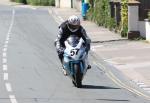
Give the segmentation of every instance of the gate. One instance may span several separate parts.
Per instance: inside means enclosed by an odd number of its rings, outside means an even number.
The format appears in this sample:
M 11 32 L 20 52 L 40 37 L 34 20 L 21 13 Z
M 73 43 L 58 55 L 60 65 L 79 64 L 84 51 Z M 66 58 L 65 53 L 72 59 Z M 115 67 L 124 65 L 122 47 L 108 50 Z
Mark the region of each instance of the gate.
M 148 12 L 150 12 L 150 0 L 137 0 L 140 2 L 139 11 L 139 18 L 140 20 L 144 20 L 144 19 L 148 18 Z

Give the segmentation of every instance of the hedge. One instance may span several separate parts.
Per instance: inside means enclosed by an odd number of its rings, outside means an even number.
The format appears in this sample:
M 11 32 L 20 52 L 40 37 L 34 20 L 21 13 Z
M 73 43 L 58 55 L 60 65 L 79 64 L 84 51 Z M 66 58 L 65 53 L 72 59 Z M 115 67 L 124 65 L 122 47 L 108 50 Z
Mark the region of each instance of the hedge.
M 127 37 L 128 27 L 128 7 L 127 9 L 128 5 L 127 4 L 128 0 L 121 0 L 121 21 L 119 25 L 118 26 L 114 18 L 111 18 L 110 11 L 111 13 L 110 8 L 109 0 L 94 0 L 94 6 L 91 6 L 88 12 L 87 17 L 89 20 L 93 21 L 99 25 L 99 26 L 103 26 L 109 28 L 111 30 L 115 30 L 116 32 L 120 32 L 121 36 L 125 37 L 126 35 Z
M 55 0 L 10 0 L 12 1 L 20 3 L 28 4 L 35 5 L 40 5 L 49 6 L 47 5 L 54 6 L 55 4 Z
M 108 27 L 108 28 L 112 30 L 112 29 L 116 27 L 116 23 L 114 19 L 115 18 L 111 18 L 110 11 L 110 7 L 109 0 L 96 0 L 94 1 L 94 5 L 92 8 L 92 5 L 88 12 L 87 17 L 88 19 L 95 22 L 100 26 Z

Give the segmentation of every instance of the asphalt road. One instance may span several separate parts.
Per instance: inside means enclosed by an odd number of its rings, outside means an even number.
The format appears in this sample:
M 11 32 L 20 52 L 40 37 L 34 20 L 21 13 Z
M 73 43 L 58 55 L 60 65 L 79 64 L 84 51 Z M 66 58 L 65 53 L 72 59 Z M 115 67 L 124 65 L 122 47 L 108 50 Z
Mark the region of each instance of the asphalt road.
M 48 8 L 42 7 L 36 9 L 32 8 L 4 6 L 0 5 L 0 50 L 1 48 L 0 57 L 0 75 L 0 103 L 149 103 L 150 101 L 142 95 L 138 96 L 138 93 L 134 92 L 122 85 L 117 85 L 116 80 L 107 74 L 107 70 L 103 70 L 100 66 L 93 63 L 92 61 L 92 69 L 88 71 L 83 81 L 83 88 L 76 88 L 72 85 L 71 80 L 63 75 L 60 69 L 60 64 L 56 52 L 55 48 L 53 44 L 57 34 L 57 29 L 58 25 L 52 15 L 48 13 Z M 99 58 L 95 58 L 91 55 L 90 60 L 100 63 L 102 62 Z M 115 74 L 118 74 L 118 72 L 114 70 Z

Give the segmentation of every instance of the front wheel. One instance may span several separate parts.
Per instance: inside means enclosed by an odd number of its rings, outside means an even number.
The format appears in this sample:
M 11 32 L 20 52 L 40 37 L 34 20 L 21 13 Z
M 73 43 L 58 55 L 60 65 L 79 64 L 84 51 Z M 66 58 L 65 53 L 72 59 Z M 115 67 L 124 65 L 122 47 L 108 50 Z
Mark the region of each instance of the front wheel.
M 81 88 L 82 86 L 82 78 L 83 74 L 81 73 L 79 64 L 74 64 L 74 71 L 75 73 L 74 77 L 74 81 L 72 81 L 74 85 L 78 88 Z

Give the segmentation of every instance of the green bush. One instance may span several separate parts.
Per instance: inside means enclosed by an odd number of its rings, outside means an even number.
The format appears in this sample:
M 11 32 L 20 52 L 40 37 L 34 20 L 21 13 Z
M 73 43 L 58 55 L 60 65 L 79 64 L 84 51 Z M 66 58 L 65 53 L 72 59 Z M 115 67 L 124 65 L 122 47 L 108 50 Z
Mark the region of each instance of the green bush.
M 15 0 L 10 0 L 11 2 L 15 2 Z
M 128 1 L 129 0 L 122 0 L 121 4 L 122 2 L 121 11 L 121 30 L 120 30 L 121 32 L 121 36 L 126 37 L 127 36 L 128 28 L 128 3 L 127 5 Z
M 13 1 L 20 3 L 29 4 L 33 5 L 37 5 L 50 6 L 48 5 L 53 6 L 55 5 L 55 0 L 10 0 Z
M 87 15 L 88 19 L 95 22 L 100 26 L 108 27 L 111 31 L 114 27 L 115 29 L 116 23 L 115 21 L 114 18 L 111 18 L 110 11 L 110 7 L 109 0 L 95 0 L 93 9 L 92 7 L 91 7 L 88 12 Z
M 27 3 L 33 5 L 43 5 L 48 6 L 49 5 L 54 6 L 55 4 L 55 0 L 27 0 Z
M 9 0 L 12 2 L 22 3 L 26 4 L 26 0 Z
M 89 20 L 96 22 L 99 26 L 103 26 L 107 27 L 111 30 L 115 30 L 116 32 L 120 32 L 121 36 L 125 37 L 127 36 L 128 28 L 128 3 L 127 5 L 128 0 L 121 0 L 121 21 L 119 25 L 118 26 L 114 18 L 111 18 L 110 11 L 110 7 L 109 0 L 95 0 L 94 2 L 94 6 L 93 8 L 91 7 L 88 12 L 87 16 Z M 150 16 L 149 17 L 150 19 Z
M 110 27 L 107 27 L 111 30 L 115 29 L 115 32 L 117 28 L 117 24 L 114 18 L 110 18 L 108 25 Z

